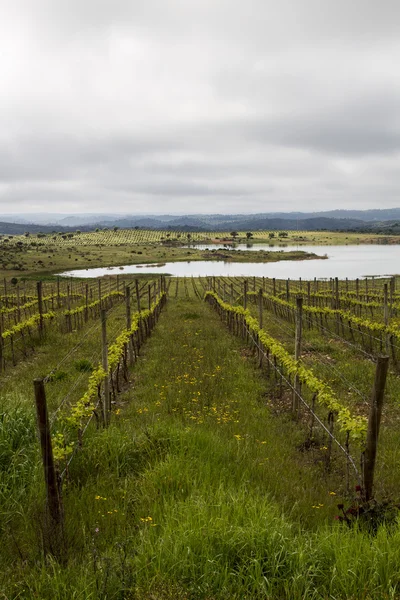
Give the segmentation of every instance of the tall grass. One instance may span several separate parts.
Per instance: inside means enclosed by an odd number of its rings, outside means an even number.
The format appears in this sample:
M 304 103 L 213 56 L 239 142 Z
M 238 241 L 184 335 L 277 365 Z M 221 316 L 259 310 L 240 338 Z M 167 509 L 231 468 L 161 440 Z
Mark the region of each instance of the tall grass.
M 375 538 L 358 529 L 347 530 L 335 520 L 343 475 L 338 468 L 326 474 L 321 461 L 297 450 L 305 436 L 294 421 L 274 410 L 274 399 L 267 394 L 267 383 L 247 349 L 229 335 L 210 308 L 192 295 L 169 303 L 132 374 L 132 387 L 120 397 L 109 430 L 91 432 L 73 463 L 64 493 L 66 550 L 60 562 L 44 554 L 40 541 L 40 516 L 37 511 L 43 501 L 41 473 L 34 468 L 30 474 L 24 466 L 22 472 L 27 502 L 19 501 L 25 512 L 15 516 L 0 550 L 3 577 L 0 584 L 5 598 L 78 599 L 261 599 L 334 599 L 381 600 L 399 597 L 400 533 L 397 526 L 389 530 L 380 528 Z M 13 448 L 32 448 L 27 464 L 36 466 L 31 424 L 17 408 L 12 421 L 18 434 L 4 433 Z M 18 527 L 18 518 L 29 528 Z M 0 449 L 4 446 L 0 431 Z

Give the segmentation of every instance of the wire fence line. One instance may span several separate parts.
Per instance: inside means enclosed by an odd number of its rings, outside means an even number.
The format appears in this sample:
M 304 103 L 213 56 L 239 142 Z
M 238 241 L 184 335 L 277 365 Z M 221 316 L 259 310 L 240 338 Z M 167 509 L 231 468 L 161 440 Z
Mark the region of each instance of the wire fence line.
M 252 341 L 254 345 L 273 368 L 285 382 L 290 389 L 296 396 L 322 428 L 343 453 L 352 466 L 357 477 L 361 483 L 361 479 L 359 471 L 356 466 L 354 458 L 349 453 L 343 446 L 337 438 L 326 426 L 309 404 L 283 373 L 275 362 L 270 360 L 270 358 L 254 337 L 247 325 L 245 325 L 246 332 Z
M 233 305 L 225 309 L 217 295 L 207 297 L 232 332 L 244 338 L 258 353 L 259 364 L 260 368 L 265 360 L 268 368 L 272 368 L 276 375 L 280 380 L 279 390 L 281 395 L 283 382 L 292 395 L 292 412 L 299 420 L 298 406 L 303 406 L 307 413 L 311 418 L 310 430 L 305 444 L 309 442 L 312 446 L 312 429 L 316 423 L 328 437 L 329 442 L 325 457 L 327 468 L 330 464 L 332 448 L 332 442 L 339 450 L 341 455 L 346 459 L 347 487 L 349 491 L 349 468 L 353 471 L 358 483 L 362 484 L 364 476 L 364 451 L 360 445 L 360 470 L 357 466 L 355 457 L 350 451 L 350 439 L 361 441 L 366 433 L 366 422 L 362 417 L 352 416 L 346 407 L 334 400 L 335 396 L 331 394 L 333 404 L 330 399 L 327 404 L 323 393 L 323 405 L 328 414 L 323 417 L 317 412 L 315 407 L 318 402 L 320 384 L 311 386 L 312 400 L 308 401 L 306 396 L 301 391 L 303 387 L 302 382 L 308 387 L 308 375 L 302 374 L 298 381 L 297 376 L 297 371 L 288 370 L 293 378 L 293 384 L 284 372 L 288 367 L 285 357 L 278 352 L 277 356 L 274 355 L 274 349 L 265 348 L 255 329 L 248 324 L 245 315 L 235 312 Z M 345 443 L 334 431 L 334 423 L 337 419 L 340 424 L 339 432 L 345 436 Z M 321 386 L 321 391 L 327 389 Z M 298 401 L 295 405 L 294 398 Z M 327 418 L 327 424 L 323 422 Z

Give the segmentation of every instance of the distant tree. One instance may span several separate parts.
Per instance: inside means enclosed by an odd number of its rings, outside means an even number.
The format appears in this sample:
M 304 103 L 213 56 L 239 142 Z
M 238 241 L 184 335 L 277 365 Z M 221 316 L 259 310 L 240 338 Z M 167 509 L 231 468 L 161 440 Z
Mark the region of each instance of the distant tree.
M 18 282 L 18 279 L 15 277 L 14 276 L 11 280 L 11 284 L 15 286 Z
M 114 226 L 113 229 L 114 233 L 115 232 L 119 230 L 119 227 L 118 226 Z
M 76 234 L 81 234 L 81 231 L 80 230 L 76 230 Z
M 239 235 L 237 231 L 234 231 L 230 232 L 231 237 L 235 238 Z
M 278 235 L 278 237 L 284 238 L 288 237 L 288 233 L 285 231 L 280 231 Z
M 270 232 L 269 234 L 269 238 L 272 239 L 275 237 L 275 233 L 274 232 Z
M 191 235 L 190 233 L 187 233 L 187 237 L 188 241 L 190 240 L 192 236 Z
M 253 237 L 253 233 L 251 232 L 246 232 L 246 237 L 247 239 L 251 239 Z

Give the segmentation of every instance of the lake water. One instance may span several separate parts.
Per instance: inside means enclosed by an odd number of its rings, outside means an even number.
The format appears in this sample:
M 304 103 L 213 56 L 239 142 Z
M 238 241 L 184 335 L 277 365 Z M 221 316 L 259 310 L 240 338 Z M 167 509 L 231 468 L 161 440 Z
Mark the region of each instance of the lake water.
M 125 265 L 121 267 L 108 267 L 78 270 L 66 272 L 60 275 L 87 278 L 126 273 L 133 274 L 169 274 L 173 276 L 250 276 L 301 279 L 322 279 L 334 277 L 354 279 L 369 276 L 377 276 L 392 275 L 400 273 L 400 245 L 360 245 L 338 246 L 309 246 L 295 245 L 284 248 L 276 247 L 272 248 L 266 244 L 255 245 L 248 249 L 247 244 L 237 245 L 238 249 L 257 251 L 261 249 L 272 251 L 280 251 L 301 250 L 314 253 L 321 256 L 328 255 L 327 260 L 284 261 L 269 263 L 239 263 L 219 261 L 192 261 L 168 262 L 158 266 L 153 264 L 135 265 Z M 225 246 L 204 245 L 195 247 L 217 249 Z

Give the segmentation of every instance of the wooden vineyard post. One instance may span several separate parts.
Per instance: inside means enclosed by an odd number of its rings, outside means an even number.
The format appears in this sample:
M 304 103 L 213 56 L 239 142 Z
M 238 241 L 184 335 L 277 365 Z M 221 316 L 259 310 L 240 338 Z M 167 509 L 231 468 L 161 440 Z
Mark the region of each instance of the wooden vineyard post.
M 20 301 L 20 295 L 19 284 L 16 289 L 17 301 L 17 309 L 18 321 L 22 320 L 21 319 Z
M 338 277 L 335 277 L 335 309 L 339 310 L 338 309 L 340 308 L 339 291 L 339 282 Z
M 150 311 L 151 307 L 151 302 L 152 304 L 151 297 L 151 284 L 148 284 L 148 308 Z
M 384 396 L 385 386 L 389 363 L 389 356 L 380 356 L 377 360 L 375 379 L 372 394 L 368 425 L 366 448 L 363 457 L 363 483 L 365 499 L 367 501 L 372 498 L 375 465 L 379 434 L 380 425 Z
M 135 286 L 136 294 L 137 308 L 138 312 L 141 312 L 140 299 L 139 283 L 138 279 L 135 279 Z
M 157 285 L 155 282 L 153 285 L 153 302 L 156 303 L 157 299 Z
M 296 307 L 295 340 L 295 360 L 298 361 L 301 355 L 302 341 L 302 320 L 303 302 L 303 298 L 299 296 L 296 299 Z M 293 412 L 297 413 L 299 406 L 299 400 L 298 395 L 300 392 L 300 384 L 296 373 L 294 380 L 294 387 L 292 405 Z
M 37 284 L 37 299 L 38 303 L 39 319 L 39 332 L 41 338 L 43 335 L 43 309 L 42 288 L 42 281 L 38 281 Z
M 247 295 L 248 283 L 246 279 L 243 283 L 243 305 L 244 309 L 247 309 Z
M 389 317 L 392 317 L 393 309 L 393 303 L 395 278 L 393 275 L 390 280 L 390 284 L 389 289 L 390 289 L 389 308 Z
M 259 315 L 259 326 L 261 330 L 263 327 L 263 291 L 261 287 L 260 287 L 258 295 Z
M 60 308 L 60 279 L 58 276 L 57 281 L 57 308 Z
M 307 281 L 307 292 L 308 302 L 307 300 L 309 307 L 311 304 L 311 282 L 309 281 Z
M 386 282 L 384 285 L 384 322 L 385 326 L 387 326 L 389 321 L 389 315 L 388 296 L 388 285 Z
M 106 310 L 102 308 L 101 313 L 102 337 L 102 365 L 105 372 L 104 381 L 104 387 L 103 410 L 103 422 L 105 427 L 108 426 L 111 406 L 110 399 L 109 377 L 108 358 L 107 330 L 106 325 L 107 319 L 106 314 Z
M 276 296 L 276 279 L 274 278 L 272 279 L 273 287 L 273 296 Z
M 84 311 L 85 317 L 85 322 L 89 321 L 88 320 L 89 314 L 88 304 L 89 298 L 89 288 L 87 283 L 86 282 L 85 289 L 85 313 Z
M 385 326 L 388 326 L 389 320 L 389 315 L 388 294 L 388 285 L 386 282 L 384 285 L 384 322 Z M 389 335 L 386 331 L 385 334 L 385 347 L 387 353 L 389 350 Z
M 286 301 L 289 302 L 290 298 L 290 283 L 288 278 L 286 281 Z
M 130 288 L 128 285 L 125 289 L 126 311 L 126 327 L 127 331 L 130 331 L 132 326 L 131 321 L 131 315 L 130 292 Z M 128 355 L 129 365 L 132 366 L 133 362 L 133 346 L 131 337 L 130 335 L 130 340 L 128 344 Z
M 58 525 L 61 523 L 62 515 L 61 507 L 58 489 L 57 479 L 53 456 L 52 446 L 46 399 L 44 384 L 43 379 L 34 379 L 34 388 L 38 427 L 42 457 L 47 494 L 48 507 L 50 516 L 54 524 Z

